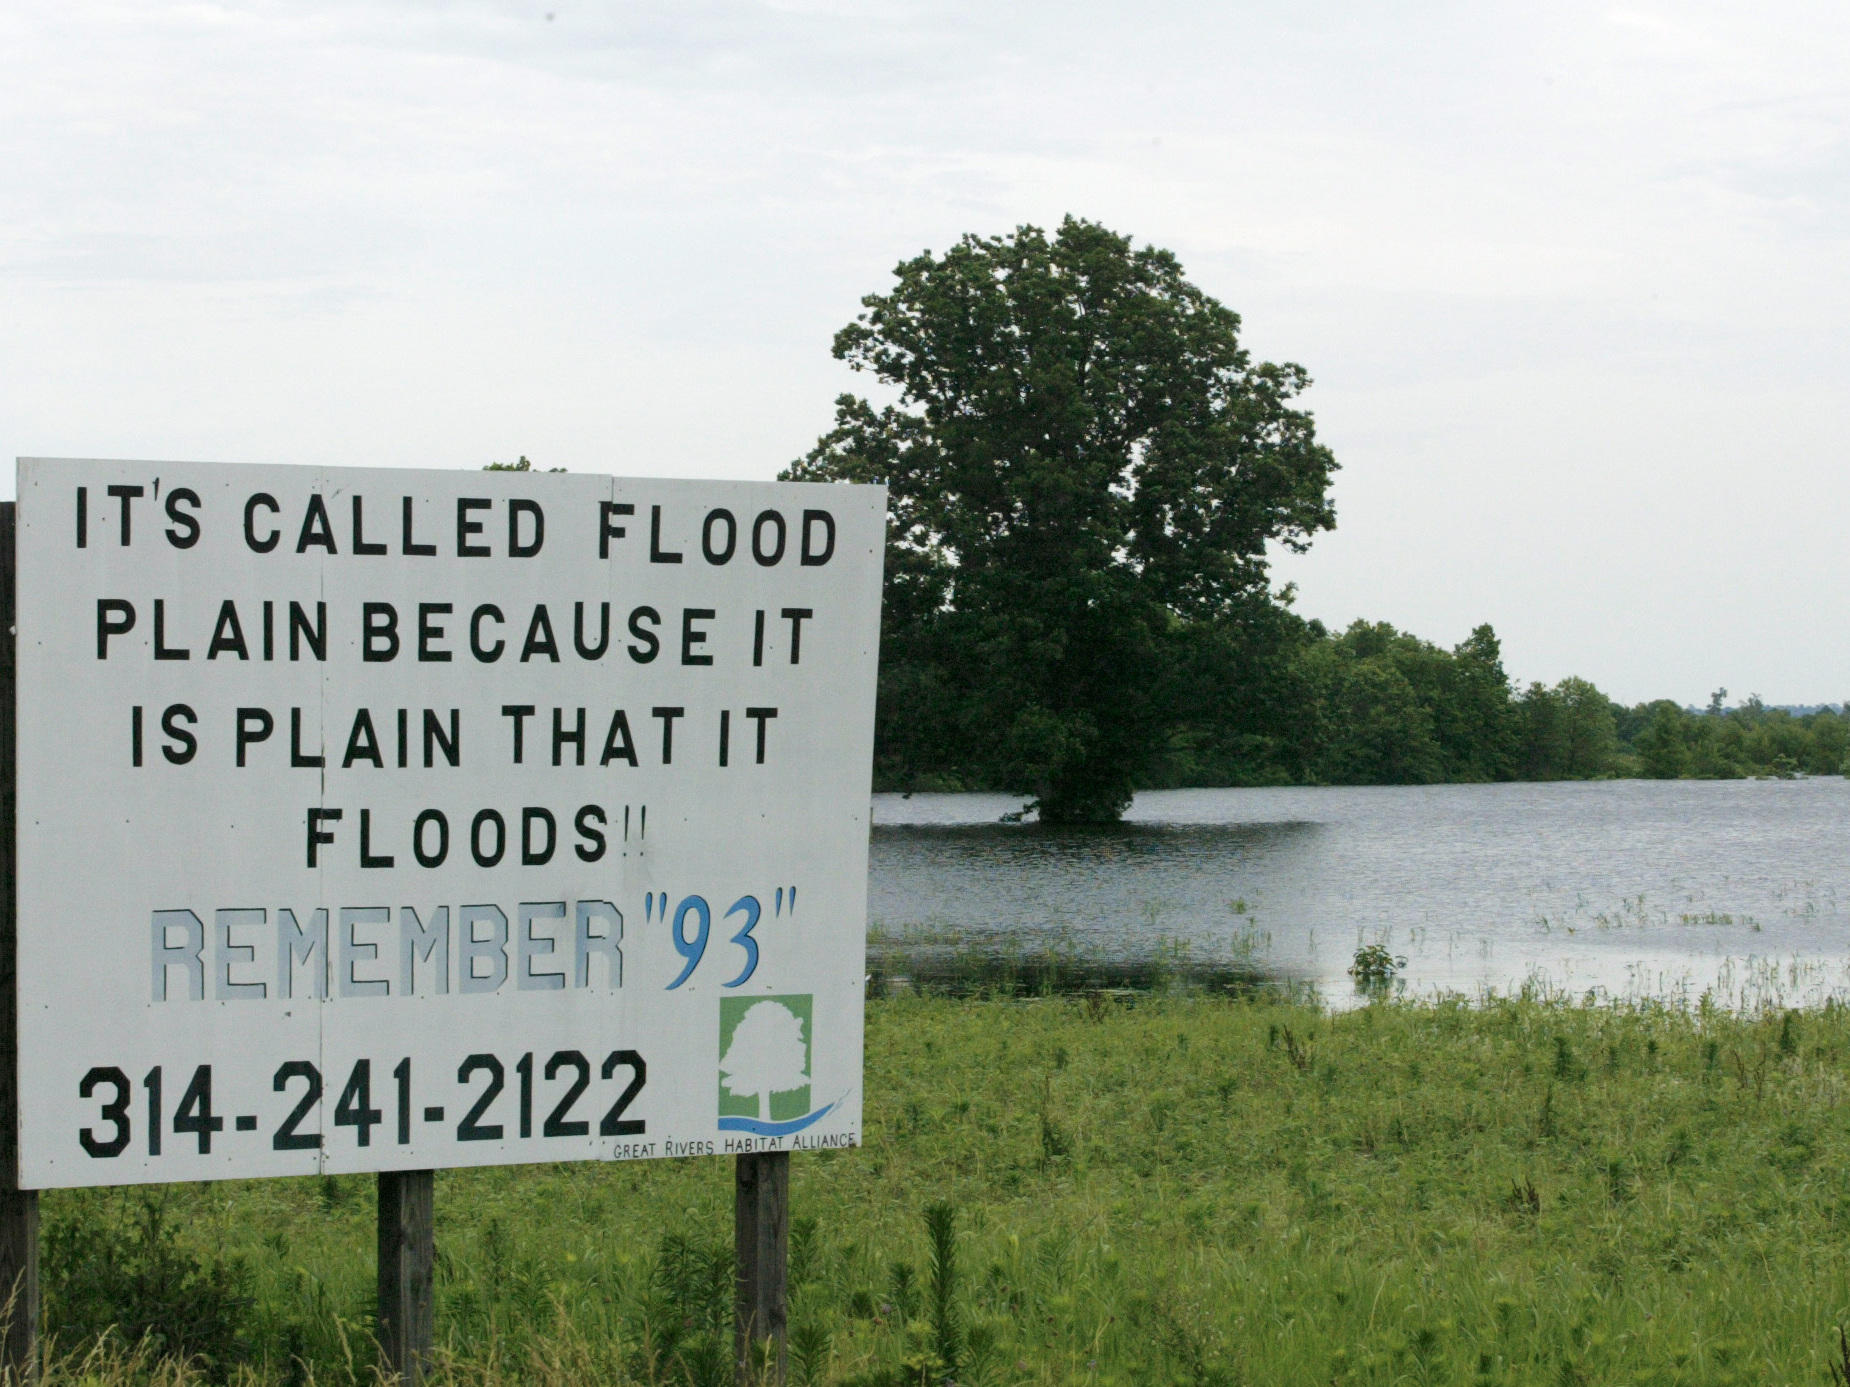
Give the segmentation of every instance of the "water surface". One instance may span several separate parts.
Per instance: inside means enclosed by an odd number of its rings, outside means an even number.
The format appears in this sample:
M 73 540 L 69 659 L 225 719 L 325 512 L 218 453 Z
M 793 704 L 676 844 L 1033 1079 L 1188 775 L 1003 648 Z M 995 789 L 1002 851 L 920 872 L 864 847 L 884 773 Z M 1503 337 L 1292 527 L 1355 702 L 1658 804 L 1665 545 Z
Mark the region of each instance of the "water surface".
M 1379 942 L 1406 958 L 1405 985 L 1412 993 L 1510 991 L 1528 985 L 1558 992 L 1698 998 L 1706 989 L 1728 1005 L 1802 1004 L 1850 992 L 1850 780 L 1823 778 L 1788 781 L 1678 782 L 1634 781 L 1463 786 L 1169 791 L 1141 794 L 1117 829 L 1058 829 L 998 822 L 1020 799 L 993 795 L 876 795 L 870 881 L 874 960 L 1058 952 L 1117 964 L 1259 971 L 1315 985 L 1333 1002 L 1354 995 L 1346 970 L 1359 944 Z

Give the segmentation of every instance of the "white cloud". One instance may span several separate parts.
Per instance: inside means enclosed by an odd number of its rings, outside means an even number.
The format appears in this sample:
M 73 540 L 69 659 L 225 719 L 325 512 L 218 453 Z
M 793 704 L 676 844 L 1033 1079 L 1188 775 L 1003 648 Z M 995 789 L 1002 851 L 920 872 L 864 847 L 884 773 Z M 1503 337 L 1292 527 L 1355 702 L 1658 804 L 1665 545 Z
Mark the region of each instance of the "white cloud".
M 468 464 L 522 452 L 553 465 L 768 477 L 827 425 L 831 397 L 854 382 L 827 356 L 830 336 L 903 255 L 1073 211 L 1177 250 L 1195 280 L 1242 312 L 1256 353 L 1302 360 L 1320 381 L 1309 401 L 1340 458 L 1340 531 L 1285 567 L 1310 615 L 1385 618 L 1448 642 L 1486 618 L 1506 634 L 1510 667 L 1535 678 L 1581 672 L 1621 696 L 1699 699 L 1717 682 L 1794 700 L 1840 696 L 1850 679 L 1821 635 L 1850 615 L 1830 589 L 1850 422 L 1832 402 L 1846 370 L 1850 91 L 1840 60 L 1850 16 L 1826 5 L 1301 6 L 846 4 L 842 0 L 131 5 L 21 0 L 0 12 L 0 447 L 16 452 Z

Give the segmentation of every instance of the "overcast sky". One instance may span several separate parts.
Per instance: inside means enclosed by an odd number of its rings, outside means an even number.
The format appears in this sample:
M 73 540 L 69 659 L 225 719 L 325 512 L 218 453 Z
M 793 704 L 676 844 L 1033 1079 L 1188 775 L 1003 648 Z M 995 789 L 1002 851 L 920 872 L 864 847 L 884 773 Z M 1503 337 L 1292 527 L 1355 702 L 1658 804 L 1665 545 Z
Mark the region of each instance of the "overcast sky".
M 1830 5 L 888 3 L 850 0 L 178 5 L 11 0 L 0 6 L 0 454 L 467 467 L 520 455 L 580 472 L 767 478 L 810 446 L 855 378 L 829 356 L 830 338 L 905 255 L 1074 213 L 1175 251 L 1194 282 L 1241 313 L 1254 355 L 1302 362 L 1317 380 L 1306 400 L 1339 460 L 1337 531 L 1275 568 L 1306 616 L 1387 620 L 1447 646 L 1490 621 L 1519 681 L 1587 676 L 1615 697 L 1815 702 L 1850 697 L 1850 470 L 1850 7 Z

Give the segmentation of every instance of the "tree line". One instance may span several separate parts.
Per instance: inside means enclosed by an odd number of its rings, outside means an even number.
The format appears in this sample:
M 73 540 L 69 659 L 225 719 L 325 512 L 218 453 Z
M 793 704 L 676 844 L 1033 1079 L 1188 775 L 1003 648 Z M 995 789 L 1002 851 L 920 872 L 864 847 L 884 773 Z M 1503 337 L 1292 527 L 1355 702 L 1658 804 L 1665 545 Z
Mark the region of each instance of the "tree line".
M 1766 706 L 1756 695 L 1729 707 L 1724 688 L 1701 710 L 1663 699 L 1628 706 L 1614 701 L 1582 677 L 1518 687 L 1505 673 L 1494 628 L 1483 624 L 1450 650 L 1384 623 L 1357 622 L 1338 632 L 1283 611 L 1272 612 L 1271 632 L 1247 632 L 1247 650 L 1196 663 L 1197 687 L 1178 679 L 1168 694 L 1179 715 L 1140 779 L 1140 787 L 1477 783 L 1602 778 L 1713 779 L 1850 774 L 1850 714 L 1831 706 L 1802 712 Z M 874 776 L 879 790 L 1019 789 L 1009 766 L 984 757 L 985 739 L 960 735 L 956 691 L 904 662 L 885 669 Z
M 1757 695 L 1730 707 L 1721 688 L 1701 710 L 1663 699 L 1627 706 L 1612 700 L 1585 678 L 1515 686 L 1502 668 L 1499 642 L 1491 625 L 1481 625 L 1450 651 L 1383 623 L 1356 622 L 1338 633 L 1314 621 L 1304 623 L 1274 673 L 1280 685 L 1271 702 L 1285 714 L 1271 727 L 1204 724 L 1179 729 L 1151 786 L 1242 784 L 1405 784 L 1617 778 L 1729 778 L 1843 774 L 1850 770 L 1850 716 L 1831 706 L 1800 712 L 1766 706 Z

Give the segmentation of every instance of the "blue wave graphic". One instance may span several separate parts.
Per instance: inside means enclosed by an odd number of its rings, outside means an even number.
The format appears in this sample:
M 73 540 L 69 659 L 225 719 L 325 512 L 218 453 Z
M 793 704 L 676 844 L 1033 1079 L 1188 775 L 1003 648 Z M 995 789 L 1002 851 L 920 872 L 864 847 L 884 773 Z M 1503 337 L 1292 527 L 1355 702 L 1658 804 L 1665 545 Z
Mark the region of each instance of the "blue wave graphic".
M 814 1124 L 838 1105 L 831 1103 L 802 1117 L 782 1122 L 774 1122 L 737 1116 L 722 1116 L 716 1121 L 720 1131 L 740 1131 L 762 1136 L 786 1136 L 799 1132 Z

